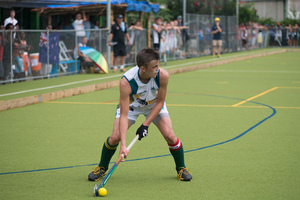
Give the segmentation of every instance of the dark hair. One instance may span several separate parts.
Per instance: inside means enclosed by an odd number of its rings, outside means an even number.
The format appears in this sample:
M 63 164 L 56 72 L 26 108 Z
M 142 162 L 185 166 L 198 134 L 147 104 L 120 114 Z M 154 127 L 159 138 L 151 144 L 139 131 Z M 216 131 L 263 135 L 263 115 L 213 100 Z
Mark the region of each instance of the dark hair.
M 155 21 L 159 19 L 163 19 L 161 17 L 157 17 L 156 16 Z
M 13 10 L 12 8 L 10 11 L 11 14 L 11 12 L 15 12 L 14 8 Z
M 145 48 L 138 52 L 137 57 L 136 55 L 136 60 L 138 67 L 142 67 L 143 66 L 147 68 L 150 62 L 154 60 L 159 60 L 159 56 L 158 52 L 154 49 L 146 47 L 147 48 Z
M 13 26 L 14 28 L 14 25 L 12 23 L 8 23 L 5 27 L 6 30 L 8 30 L 9 26 Z

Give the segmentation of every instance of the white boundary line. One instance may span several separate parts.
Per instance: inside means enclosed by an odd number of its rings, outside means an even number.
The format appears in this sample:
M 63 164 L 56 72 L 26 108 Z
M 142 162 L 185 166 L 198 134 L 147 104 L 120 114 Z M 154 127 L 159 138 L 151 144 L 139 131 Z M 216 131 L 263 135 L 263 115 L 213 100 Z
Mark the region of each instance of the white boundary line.
M 200 70 L 197 70 L 197 72 L 234 72 L 247 73 L 251 72 L 249 73 L 300 73 L 300 71 L 263 71 L 247 70 L 209 70 L 204 69 Z
M 118 77 L 123 75 L 121 73 L 120 75 L 116 75 L 112 76 L 104 77 L 99 78 L 91 79 L 80 81 L 73 82 L 59 85 L 46 87 L 20 91 L 18 92 L 8 93 L 0 95 L 0 97 L 13 95 L 31 92 L 55 88 L 81 83 L 94 81 L 99 80 L 108 79 Z M 240 54 L 238 55 L 221 58 L 215 58 L 193 62 L 184 63 L 184 64 L 175 65 L 167 67 L 162 67 L 165 69 L 174 68 L 182 66 L 190 65 L 194 64 L 198 64 L 200 63 L 213 61 L 222 60 L 230 58 L 240 57 L 241 56 L 258 54 L 259 53 L 272 52 L 272 50 L 268 50 L 270 49 L 262 51 L 257 51 L 252 53 Z

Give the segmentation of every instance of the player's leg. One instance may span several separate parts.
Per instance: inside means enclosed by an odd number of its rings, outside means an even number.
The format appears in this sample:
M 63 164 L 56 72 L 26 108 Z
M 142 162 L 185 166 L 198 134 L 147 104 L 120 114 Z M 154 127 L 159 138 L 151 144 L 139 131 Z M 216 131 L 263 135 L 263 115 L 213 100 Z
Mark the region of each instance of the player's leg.
M 100 177 L 104 176 L 106 171 L 108 168 L 111 159 L 115 152 L 120 141 L 119 126 L 120 111 L 120 107 L 118 106 L 117 108 L 113 129 L 111 136 L 106 139 L 103 145 L 100 162 L 98 166 L 89 174 L 88 179 L 88 180 L 93 181 L 98 181 Z M 138 113 L 131 110 L 130 110 L 128 114 L 128 127 L 129 129 L 131 125 L 135 123 L 137 116 L 138 118 Z
M 164 113 L 162 113 L 157 116 L 153 122 L 154 122 L 160 131 L 164 138 L 168 144 L 170 152 L 173 157 L 175 162 L 176 168 L 178 174 L 178 178 L 183 181 L 190 181 L 192 178 L 192 176 L 187 168 L 186 168 L 184 160 L 184 152 L 182 144 L 180 140 L 175 135 L 172 127 L 172 123 L 170 118 L 168 114 Z
M 98 166 L 89 174 L 88 179 L 88 180 L 92 181 L 96 181 L 99 180 L 100 177 L 105 175 L 106 170 L 108 169 L 109 163 L 117 148 L 120 140 L 119 131 L 119 118 L 116 118 L 114 123 L 113 130 L 111 136 L 106 139 L 103 145 L 102 150 L 100 162 Z

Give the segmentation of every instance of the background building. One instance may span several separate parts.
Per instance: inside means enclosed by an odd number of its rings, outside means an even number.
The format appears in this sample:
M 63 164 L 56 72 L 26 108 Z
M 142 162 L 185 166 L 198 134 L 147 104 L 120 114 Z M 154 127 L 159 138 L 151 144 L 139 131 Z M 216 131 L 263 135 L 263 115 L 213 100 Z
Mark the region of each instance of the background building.
M 276 21 L 281 21 L 287 18 L 296 19 L 300 19 L 300 1 L 298 0 L 243 0 L 245 1 L 240 1 L 240 5 L 243 6 L 244 3 L 252 3 L 254 4 L 254 8 L 257 12 L 257 15 L 261 18 L 271 18 Z

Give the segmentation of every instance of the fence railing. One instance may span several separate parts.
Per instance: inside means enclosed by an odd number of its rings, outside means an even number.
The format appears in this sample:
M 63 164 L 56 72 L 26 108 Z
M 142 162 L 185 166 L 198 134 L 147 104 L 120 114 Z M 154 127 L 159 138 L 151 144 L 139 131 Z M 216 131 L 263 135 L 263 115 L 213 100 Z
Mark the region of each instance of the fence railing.
M 0 31 L 0 83 L 12 83 L 18 81 L 23 81 L 29 79 L 36 79 L 56 77 L 62 75 L 67 75 L 79 73 L 81 63 L 77 58 L 76 54 L 77 46 L 81 39 L 75 30 L 57 30 L 53 31 L 43 30 L 13 30 L 9 31 Z M 181 59 L 189 57 L 197 57 L 207 55 L 211 55 L 212 49 L 212 35 L 210 31 L 212 23 L 210 18 L 202 16 L 188 16 L 187 24 L 188 28 L 184 29 L 173 28 L 167 24 L 161 34 L 161 44 L 160 49 L 161 61 L 166 64 L 168 60 L 172 60 Z M 269 30 L 251 28 L 248 29 L 247 44 L 250 49 L 268 47 L 270 44 L 279 46 L 288 44 L 289 37 L 287 29 L 282 29 L 280 37 L 273 37 Z M 227 26 L 223 26 L 222 38 L 223 44 L 221 49 L 222 53 L 241 51 L 245 49 L 241 41 L 241 33 L 236 24 L 234 18 L 227 18 Z M 112 67 L 112 48 L 108 48 L 108 43 L 109 29 L 90 29 L 85 31 L 88 41 L 87 45 L 98 51 L 108 60 L 110 60 L 109 66 Z M 143 48 L 147 46 L 147 29 L 142 31 L 132 29 L 128 30 L 132 45 L 127 47 L 127 54 L 125 60 L 125 66 L 131 66 L 135 65 L 135 58 L 138 52 Z M 90 71 L 95 72 L 99 71 L 96 67 L 90 66 Z M 226 20 L 221 17 L 221 21 Z

